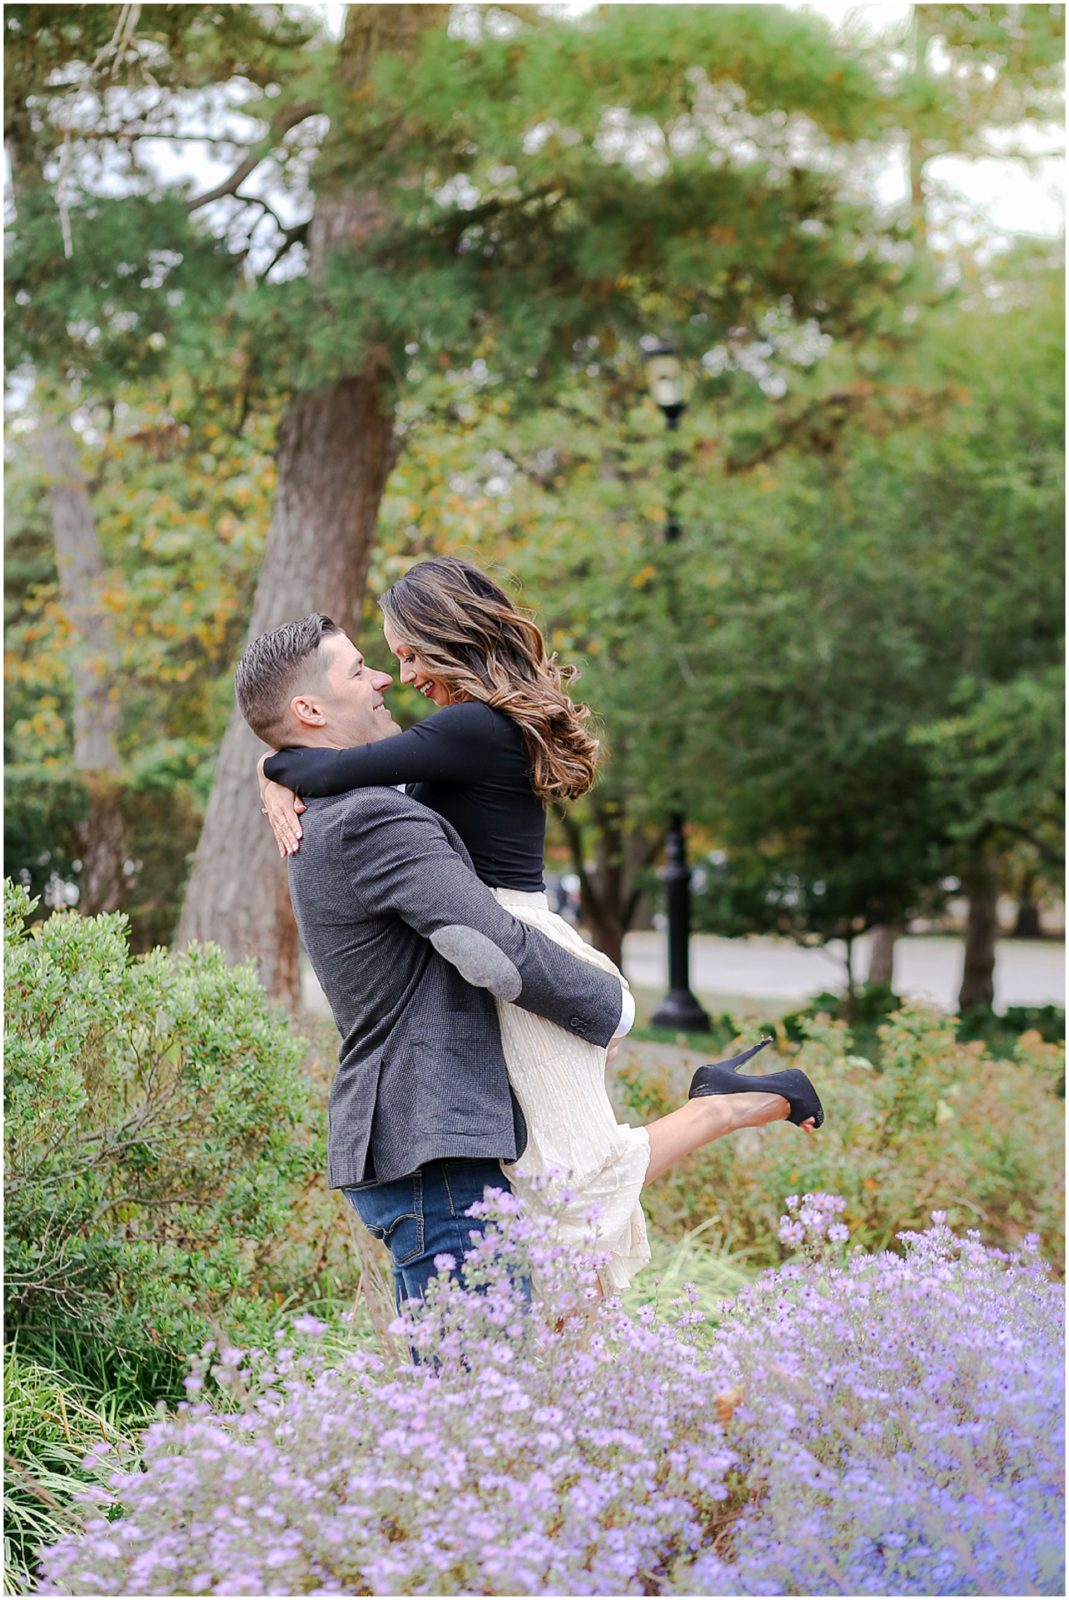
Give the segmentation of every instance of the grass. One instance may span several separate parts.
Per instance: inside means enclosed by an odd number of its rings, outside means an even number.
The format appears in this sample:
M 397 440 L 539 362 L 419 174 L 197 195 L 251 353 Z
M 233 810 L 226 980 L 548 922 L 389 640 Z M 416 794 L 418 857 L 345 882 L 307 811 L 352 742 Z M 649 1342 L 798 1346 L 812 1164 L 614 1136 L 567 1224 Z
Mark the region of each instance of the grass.
M 701 1052 L 729 1043 L 733 1035 L 730 1025 L 724 1018 L 752 1019 L 756 1031 L 760 1032 L 762 1025 L 773 1023 L 792 1009 L 796 1003 L 788 999 L 746 996 L 726 991 L 693 991 L 696 999 L 711 1018 L 711 1029 L 707 1032 L 691 1032 L 653 1027 L 649 1021 L 664 999 L 664 991 L 650 987 L 632 986 L 636 1007 L 636 1023 L 630 1038 L 647 1042 L 685 1046 Z
M 86 1477 L 81 1464 L 91 1445 L 131 1440 L 153 1419 L 154 1407 L 117 1392 L 93 1395 L 83 1390 L 67 1376 L 23 1356 L 15 1349 L 6 1355 L 4 1379 L 4 1594 L 28 1593 L 34 1585 L 30 1574 L 37 1550 L 81 1525 L 78 1510 L 71 1498 L 72 1485 Z
M 718 1218 L 712 1217 L 677 1239 L 669 1239 L 650 1231 L 651 1263 L 638 1277 L 623 1296 L 624 1305 L 632 1312 L 646 1305 L 654 1305 L 661 1315 L 669 1314 L 673 1302 L 682 1297 L 690 1285 L 696 1291 L 698 1306 L 715 1320 L 717 1308 L 759 1275 L 760 1267 L 746 1264 L 744 1252 L 728 1253 L 721 1239 L 710 1233 L 718 1224 Z

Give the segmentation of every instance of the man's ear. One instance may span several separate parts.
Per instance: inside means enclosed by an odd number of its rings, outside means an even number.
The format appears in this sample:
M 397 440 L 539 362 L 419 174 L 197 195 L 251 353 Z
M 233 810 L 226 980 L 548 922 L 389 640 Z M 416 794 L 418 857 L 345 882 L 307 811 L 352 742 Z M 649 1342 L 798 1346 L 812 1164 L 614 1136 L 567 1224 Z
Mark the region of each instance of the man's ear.
M 307 694 L 299 694 L 291 699 L 289 706 L 292 715 L 300 726 L 307 727 L 322 727 L 326 721 L 326 716 L 318 700 Z

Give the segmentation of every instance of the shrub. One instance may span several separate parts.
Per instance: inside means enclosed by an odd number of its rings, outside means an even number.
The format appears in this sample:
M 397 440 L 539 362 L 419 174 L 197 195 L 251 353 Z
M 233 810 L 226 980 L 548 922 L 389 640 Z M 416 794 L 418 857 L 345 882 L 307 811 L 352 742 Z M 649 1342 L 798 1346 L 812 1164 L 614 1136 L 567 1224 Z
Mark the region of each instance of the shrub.
M 848 1021 L 853 1035 L 874 1035 L 876 1027 L 904 1003 L 902 998 L 896 995 L 888 983 L 866 982 L 856 986 L 849 1004 L 849 1017 L 846 1011 L 848 1002 L 846 995 L 830 990 L 825 990 L 814 996 L 798 1009 L 783 1016 L 778 1024 L 788 1039 L 798 1043 L 805 1038 L 807 1023 L 824 1014 Z
M 1061 1296 L 1032 1257 L 1003 1257 L 942 1227 L 906 1243 L 907 1254 L 788 1266 L 743 1292 L 719 1329 L 684 1303 L 675 1324 L 582 1303 L 582 1269 L 552 1250 L 510 1197 L 492 1209 L 498 1225 L 467 1258 L 463 1279 L 438 1280 L 425 1315 L 398 1324 L 425 1364 L 345 1348 L 308 1318 L 274 1351 L 210 1350 L 189 1381 L 193 1402 L 146 1431 L 141 1459 L 101 1449 L 93 1508 L 84 1535 L 62 1539 L 43 1559 L 42 1594 L 618 1594 L 834 1592 L 916 1593 L 961 1574 L 998 1591 L 1004 1576 L 1042 1593 L 1062 1593 L 1052 1495 L 1058 1460 Z M 838 1230 L 837 1201 L 807 1196 L 790 1214 L 806 1241 Z M 515 1281 L 520 1270 L 532 1272 L 546 1298 L 529 1309 Z
M 1010 1006 L 1000 1013 L 987 1006 L 973 1008 L 961 1014 L 956 1023 L 956 1037 L 961 1042 L 982 1041 L 991 1056 L 1012 1060 L 1017 1041 L 1025 1032 L 1037 1032 L 1046 1042 L 1055 1043 L 1065 1040 L 1065 1010 L 1053 1005 L 1039 1006 Z M 879 1066 L 880 1049 L 878 1027 L 906 1003 L 886 983 L 866 983 L 856 986 L 848 1022 L 855 1044 Z M 845 998 L 840 994 L 825 989 L 798 1009 L 780 1017 L 778 1027 L 789 1041 L 799 1042 L 806 1037 L 807 1024 L 823 1014 L 845 1018 Z
M 702 1225 L 711 1246 L 767 1267 L 779 1261 L 775 1244 L 779 1199 L 786 1191 L 835 1191 L 844 1195 L 853 1236 L 865 1247 L 892 1248 L 900 1230 L 922 1227 L 933 1206 L 944 1206 L 956 1227 L 979 1225 L 989 1242 L 1011 1247 L 1033 1230 L 1045 1237 L 1052 1258 L 1060 1262 L 1064 1243 L 1064 1103 L 1057 1095 L 1064 1069 L 1064 1050 L 1030 1033 L 1018 1039 L 1013 1063 L 994 1060 L 980 1043 L 959 1043 L 953 1018 L 913 1004 L 894 1014 L 880 1029 L 880 1070 L 853 1050 L 848 1028 L 825 1017 L 808 1020 L 800 1047 L 781 1040 L 779 1054 L 810 1073 L 826 1108 L 825 1126 L 810 1138 L 781 1125 L 724 1138 L 665 1175 L 644 1196 L 649 1219 L 664 1234 Z M 616 1082 L 621 1113 L 632 1120 L 660 1116 L 682 1101 L 694 1060 L 650 1072 L 624 1047 Z M 771 1051 L 761 1058 L 761 1070 L 775 1070 Z
M 1026 1032 L 1036 1032 L 1047 1042 L 1054 1043 L 1065 1040 L 1065 1010 L 1053 1005 L 1031 1006 L 1008 1006 L 1003 1014 L 986 1007 L 976 1007 L 962 1013 L 957 1036 L 963 1040 L 981 1039 L 992 1053 L 1003 1053 L 1003 1046 L 1007 1036 L 1015 1038 Z
M 159 1393 L 179 1382 L 185 1359 L 218 1324 L 262 1326 L 265 1310 L 257 1291 L 271 1280 L 271 1262 L 301 1184 L 318 1171 L 322 1131 L 309 1116 L 301 1073 L 302 1047 L 247 967 L 229 967 L 216 947 L 200 947 L 178 957 L 161 950 L 131 959 L 123 916 L 58 914 L 26 931 L 31 904 L 24 890 L 8 885 L 5 896 L 7 1040 L 6 1121 L 6 1276 L 9 1337 L 17 1337 L 20 1352 L 85 1377 L 87 1348 L 98 1352 L 102 1388 L 123 1368 L 145 1391 Z

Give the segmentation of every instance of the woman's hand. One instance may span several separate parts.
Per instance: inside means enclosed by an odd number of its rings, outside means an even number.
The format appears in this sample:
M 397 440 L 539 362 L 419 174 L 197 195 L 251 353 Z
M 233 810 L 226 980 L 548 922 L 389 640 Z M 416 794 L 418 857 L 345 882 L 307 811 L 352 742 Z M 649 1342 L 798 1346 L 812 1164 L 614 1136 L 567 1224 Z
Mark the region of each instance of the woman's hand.
M 261 757 L 257 767 L 262 809 L 269 822 L 281 855 L 284 858 L 297 853 L 303 832 L 299 819 L 300 814 L 306 809 L 304 801 L 291 790 L 266 778 L 262 767 L 267 755 Z

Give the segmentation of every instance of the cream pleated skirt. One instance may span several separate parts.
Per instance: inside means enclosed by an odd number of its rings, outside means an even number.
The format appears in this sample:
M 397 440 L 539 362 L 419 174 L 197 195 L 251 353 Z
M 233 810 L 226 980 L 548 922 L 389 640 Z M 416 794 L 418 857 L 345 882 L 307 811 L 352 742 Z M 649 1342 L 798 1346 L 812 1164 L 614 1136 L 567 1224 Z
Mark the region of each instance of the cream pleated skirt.
M 619 1293 L 651 1258 L 640 1194 L 651 1154 L 647 1131 L 617 1122 L 605 1085 L 605 1049 L 582 1040 L 554 1024 L 507 1002 L 496 1002 L 508 1076 L 528 1126 L 528 1144 L 519 1161 L 501 1166 L 526 1207 L 550 1213 L 560 1242 L 589 1249 L 592 1214 L 595 1250 L 609 1259 L 598 1273 L 605 1294 Z M 586 943 L 564 919 L 549 910 L 545 894 L 494 888 L 495 899 L 515 917 L 594 966 L 619 974 L 612 961 Z

